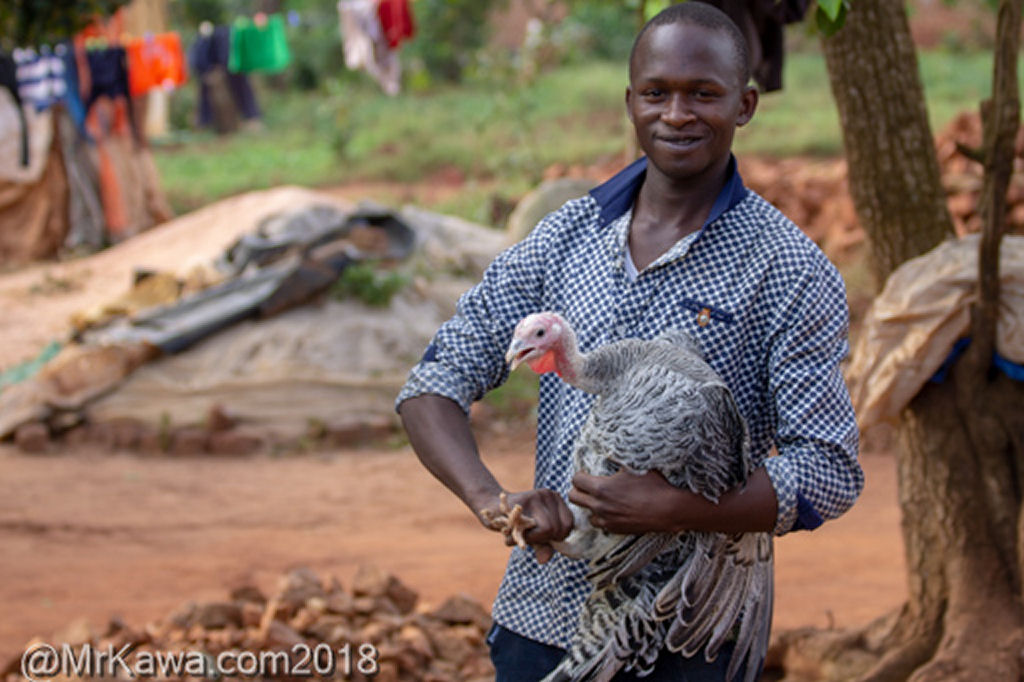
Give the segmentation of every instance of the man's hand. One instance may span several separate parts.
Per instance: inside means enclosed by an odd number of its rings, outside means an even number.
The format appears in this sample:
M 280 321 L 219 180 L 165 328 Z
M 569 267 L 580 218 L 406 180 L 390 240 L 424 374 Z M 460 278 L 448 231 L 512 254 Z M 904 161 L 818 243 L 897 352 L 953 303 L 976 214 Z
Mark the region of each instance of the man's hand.
M 522 531 L 521 536 L 525 542 L 533 546 L 539 563 L 546 563 L 554 555 L 554 550 L 549 543 L 564 539 L 573 528 L 573 515 L 560 495 L 549 489 L 535 489 L 516 493 L 508 493 L 505 497 L 503 508 L 501 496 L 494 496 L 488 504 L 480 508 L 478 515 L 482 524 L 492 530 L 503 531 L 503 525 L 492 522 L 494 518 L 508 517 L 511 522 L 521 524 Z M 505 532 L 505 543 L 510 546 L 516 544 L 515 533 Z M 518 505 L 522 510 L 511 514 Z
M 621 470 L 612 476 L 596 476 L 581 472 L 576 473 L 572 480 L 573 486 L 569 493 L 569 500 L 575 504 L 590 510 L 592 526 L 611 533 L 638 534 L 650 532 L 674 532 L 680 529 L 672 524 L 673 513 L 682 496 L 693 494 L 674 487 L 657 471 L 650 471 L 640 475 Z
M 592 526 L 609 532 L 627 534 L 694 531 L 731 533 L 756 532 L 772 532 L 776 520 L 777 502 L 775 493 L 765 468 L 758 467 L 744 485 L 725 492 L 716 503 L 691 491 L 674 487 L 659 472 L 651 471 L 638 475 L 622 470 L 611 476 L 595 476 L 580 472 L 574 476 L 569 496 L 571 502 L 590 511 Z

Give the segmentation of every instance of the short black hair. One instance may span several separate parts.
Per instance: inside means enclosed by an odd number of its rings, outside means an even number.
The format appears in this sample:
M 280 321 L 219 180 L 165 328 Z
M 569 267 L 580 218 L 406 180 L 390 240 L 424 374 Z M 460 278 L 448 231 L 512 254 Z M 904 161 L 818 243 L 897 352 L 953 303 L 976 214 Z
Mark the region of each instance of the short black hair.
M 646 23 L 636 37 L 630 52 L 629 61 L 630 76 L 632 76 L 635 54 L 642 38 L 652 27 L 676 24 L 687 24 L 699 26 L 724 33 L 731 40 L 736 63 L 737 73 L 741 80 L 741 87 L 747 85 L 751 78 L 750 51 L 745 37 L 729 16 L 714 6 L 698 0 L 688 0 L 670 6 L 660 12 Z

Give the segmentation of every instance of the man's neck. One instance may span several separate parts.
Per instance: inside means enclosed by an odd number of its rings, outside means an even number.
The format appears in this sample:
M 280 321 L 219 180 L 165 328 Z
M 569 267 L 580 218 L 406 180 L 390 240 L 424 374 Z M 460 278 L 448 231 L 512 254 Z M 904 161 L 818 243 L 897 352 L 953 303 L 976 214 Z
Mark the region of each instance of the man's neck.
M 650 165 L 635 202 L 629 237 L 629 244 L 637 269 L 641 270 L 685 236 L 700 229 L 710 214 L 712 208 L 727 179 L 728 158 L 717 172 L 705 174 L 700 178 L 688 183 L 673 182 Z

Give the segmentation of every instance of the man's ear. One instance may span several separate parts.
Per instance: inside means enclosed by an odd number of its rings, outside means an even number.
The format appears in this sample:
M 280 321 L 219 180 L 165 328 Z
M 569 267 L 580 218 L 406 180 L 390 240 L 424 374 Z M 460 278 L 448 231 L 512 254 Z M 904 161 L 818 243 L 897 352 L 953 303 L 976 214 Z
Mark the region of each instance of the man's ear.
M 632 87 L 627 85 L 625 92 L 625 102 L 627 115 L 631 123 L 633 122 L 633 115 L 631 109 L 630 102 L 632 94 Z
M 756 110 L 759 99 L 759 93 L 756 87 L 752 86 L 748 86 L 741 95 L 741 106 L 739 115 L 737 119 L 737 126 L 744 126 L 751 120 Z

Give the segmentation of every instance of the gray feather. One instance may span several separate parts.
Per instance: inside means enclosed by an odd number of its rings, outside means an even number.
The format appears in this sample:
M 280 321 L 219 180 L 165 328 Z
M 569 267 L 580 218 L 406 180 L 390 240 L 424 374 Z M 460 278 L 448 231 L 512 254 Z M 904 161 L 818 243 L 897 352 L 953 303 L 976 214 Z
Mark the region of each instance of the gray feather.
M 650 672 L 663 649 L 714 659 L 724 644 L 735 636 L 729 679 L 745 664 L 747 682 L 755 678 L 767 649 L 772 597 L 771 537 L 763 533 L 732 535 L 705 533 L 614 535 L 590 526 L 587 511 L 570 504 L 576 522 L 570 537 L 554 546 L 561 552 L 589 560 L 588 579 L 594 586 L 582 609 L 579 625 L 566 657 L 545 681 L 609 680 L 622 670 L 642 675 Z M 704 360 L 696 342 L 682 331 L 669 331 L 650 341 L 631 339 L 603 346 L 583 356 L 582 371 L 574 384 L 598 396 L 577 440 L 573 457 L 576 470 L 606 476 L 623 469 L 640 474 L 655 469 L 672 484 L 716 502 L 722 494 L 744 483 L 753 471 L 747 427 L 727 386 Z

